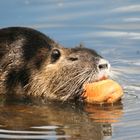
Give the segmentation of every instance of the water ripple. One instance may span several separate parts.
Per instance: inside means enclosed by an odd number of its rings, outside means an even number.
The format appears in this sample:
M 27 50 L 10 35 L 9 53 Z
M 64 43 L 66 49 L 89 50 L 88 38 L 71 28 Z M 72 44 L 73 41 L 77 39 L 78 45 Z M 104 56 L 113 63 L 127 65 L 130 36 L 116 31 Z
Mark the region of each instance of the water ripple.
M 136 12 L 140 11 L 140 5 L 136 4 L 138 5 L 129 5 L 121 7 L 116 8 L 111 11 L 113 12 L 120 12 L 118 13 L 127 12 Z

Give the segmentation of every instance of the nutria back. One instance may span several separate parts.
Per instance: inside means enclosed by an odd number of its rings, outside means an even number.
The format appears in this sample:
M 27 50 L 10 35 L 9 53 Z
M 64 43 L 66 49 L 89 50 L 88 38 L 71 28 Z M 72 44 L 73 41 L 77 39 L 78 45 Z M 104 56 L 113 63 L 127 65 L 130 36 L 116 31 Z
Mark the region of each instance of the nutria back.
M 0 94 L 5 96 L 10 99 L 15 98 L 40 98 L 43 100 L 52 99 L 64 101 L 71 100 L 82 100 L 81 95 L 83 91 L 83 84 L 96 81 L 102 76 L 108 74 L 108 62 L 102 59 L 102 57 L 93 50 L 88 49 L 80 47 L 72 48 L 65 48 L 60 45 L 51 39 L 47 36 L 33 29 L 21 27 L 11 27 L 9 28 L 0 29 Z M 101 65 L 107 66 L 103 68 Z

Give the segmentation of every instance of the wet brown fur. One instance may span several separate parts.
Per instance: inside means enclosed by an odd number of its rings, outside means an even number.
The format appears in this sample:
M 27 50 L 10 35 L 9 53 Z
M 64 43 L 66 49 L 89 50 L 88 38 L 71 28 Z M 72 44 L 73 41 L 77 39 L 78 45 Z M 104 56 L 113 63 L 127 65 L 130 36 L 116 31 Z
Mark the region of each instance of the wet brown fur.
M 79 47 L 75 48 L 65 48 L 61 46 L 55 42 L 45 35 L 35 30 L 29 28 L 17 27 L 13 27 L 0 30 L 0 94 L 11 98 L 15 97 L 16 98 L 31 98 L 35 97 L 43 99 L 48 99 L 63 100 L 61 101 L 80 99 L 82 91 L 82 85 L 86 82 L 90 82 L 96 80 L 97 72 L 97 63 L 101 57 L 93 50 L 88 49 Z M 54 61 L 51 54 L 56 49 L 60 52 L 60 57 Z

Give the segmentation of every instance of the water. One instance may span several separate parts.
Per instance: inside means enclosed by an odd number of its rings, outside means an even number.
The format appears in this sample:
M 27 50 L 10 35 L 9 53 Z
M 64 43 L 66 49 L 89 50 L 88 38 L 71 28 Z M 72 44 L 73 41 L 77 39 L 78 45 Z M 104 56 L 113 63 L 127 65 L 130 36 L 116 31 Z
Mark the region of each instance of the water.
M 110 61 L 114 74 L 114 78 L 125 88 L 125 95 L 122 100 L 122 104 L 117 104 L 113 106 L 94 106 L 88 105 L 83 107 L 71 105 L 63 105 L 56 103 L 48 103 L 48 105 L 25 105 L 21 104 L 15 105 L 0 105 L 0 139 L 13 139 L 11 140 L 20 139 L 30 139 L 47 140 L 45 139 L 54 140 L 58 139 L 61 140 L 67 139 L 74 140 L 72 139 L 89 140 L 113 140 L 136 140 L 140 139 L 140 70 L 140 0 L 115 0 L 117 1 L 109 0 L 102 0 L 98 1 L 92 0 L 71 1 L 65 0 L 15 0 L 10 1 L 6 0 L 4 1 L 0 1 L 0 27 L 15 26 L 28 26 L 37 29 L 46 34 L 64 46 L 69 47 L 73 47 L 81 43 L 88 47 L 96 50 L 103 56 Z

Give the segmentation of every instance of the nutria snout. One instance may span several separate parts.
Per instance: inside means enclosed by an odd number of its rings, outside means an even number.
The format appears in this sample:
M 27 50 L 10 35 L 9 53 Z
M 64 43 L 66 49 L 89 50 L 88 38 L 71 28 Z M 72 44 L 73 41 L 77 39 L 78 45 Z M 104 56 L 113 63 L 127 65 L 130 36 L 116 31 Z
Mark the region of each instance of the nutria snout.
M 95 51 L 84 47 L 66 48 L 63 47 L 51 39 L 47 36 L 33 29 L 20 27 L 12 27 L 8 28 L 2 29 L 0 31 L 0 94 L 14 97 L 14 96 L 22 98 L 30 97 L 29 98 L 35 97 L 45 99 L 52 99 L 64 101 L 78 99 L 82 100 L 81 96 L 83 84 L 99 80 L 103 77 L 107 77 L 109 73 L 110 64 L 105 60 Z

